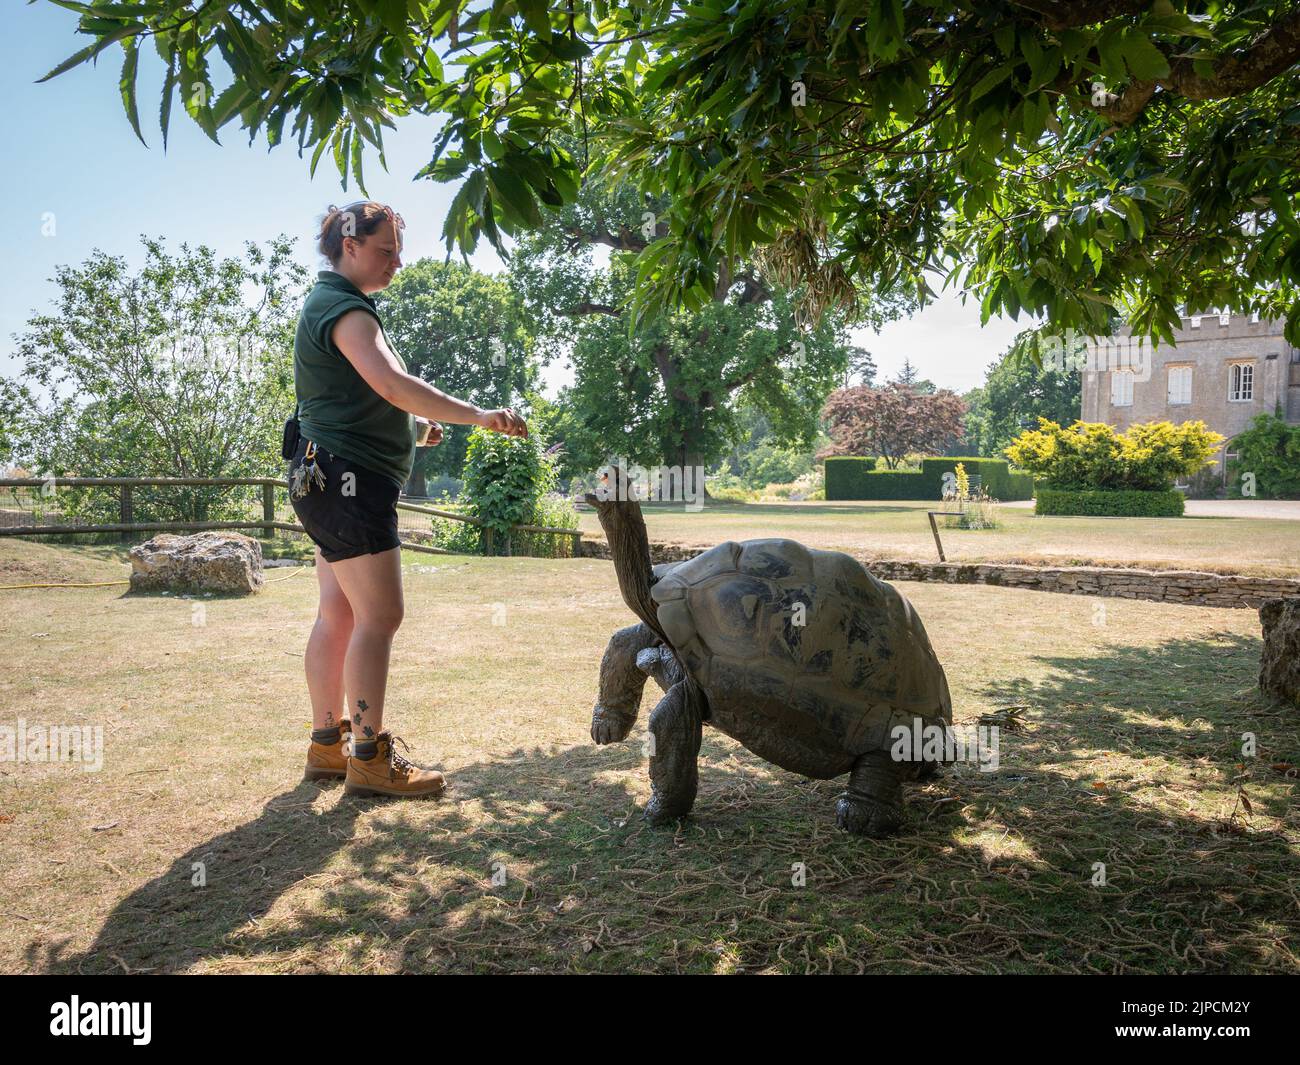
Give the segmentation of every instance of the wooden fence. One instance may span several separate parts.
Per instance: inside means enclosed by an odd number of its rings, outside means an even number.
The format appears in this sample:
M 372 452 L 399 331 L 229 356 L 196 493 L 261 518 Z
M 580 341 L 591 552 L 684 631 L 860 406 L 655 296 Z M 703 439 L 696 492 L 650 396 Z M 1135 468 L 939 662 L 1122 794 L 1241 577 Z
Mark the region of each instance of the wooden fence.
M 277 499 L 279 492 L 288 492 L 287 481 L 275 478 L 191 478 L 157 477 L 135 478 L 114 477 L 102 478 L 57 477 L 53 478 L 0 478 L 0 488 L 35 488 L 43 491 L 63 487 L 117 488 L 119 521 L 94 523 L 14 524 L 0 523 L 0 536 L 69 535 L 92 533 L 118 533 L 123 541 L 140 532 L 189 532 L 211 530 L 258 529 L 268 536 L 278 530 L 306 535 L 300 524 L 277 519 Z M 227 521 L 164 521 L 138 522 L 134 520 L 134 489 L 148 486 L 179 487 L 261 487 L 262 517 Z M 397 508 L 439 519 L 461 522 L 479 528 L 481 548 L 484 554 L 493 554 L 495 532 L 479 518 L 425 505 L 399 501 Z M 578 555 L 580 530 L 529 525 L 511 526 L 510 533 L 548 534 L 571 537 L 574 557 Z M 403 548 L 438 554 L 452 553 L 445 549 L 403 540 Z M 505 555 L 512 553 L 509 535 L 505 544 Z

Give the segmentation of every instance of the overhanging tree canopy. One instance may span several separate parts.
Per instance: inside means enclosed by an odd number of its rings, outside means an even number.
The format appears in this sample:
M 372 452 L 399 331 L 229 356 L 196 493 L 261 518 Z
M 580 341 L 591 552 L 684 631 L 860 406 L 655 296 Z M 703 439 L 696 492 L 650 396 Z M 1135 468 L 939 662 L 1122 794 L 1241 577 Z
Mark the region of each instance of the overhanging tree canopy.
M 100 4 L 52 0 L 82 13 L 81 29 L 95 39 L 50 75 L 121 44 L 123 104 L 139 132 L 135 87 L 138 47 L 150 36 L 168 65 L 161 119 L 165 129 L 173 94 L 210 136 L 232 120 L 274 144 L 294 135 L 315 166 L 325 151 L 361 184 L 364 143 L 382 150 L 382 127 L 413 111 L 445 114 L 448 121 L 421 176 L 461 183 L 445 226 L 449 244 L 464 249 L 539 225 L 543 211 L 574 200 L 584 167 L 666 199 L 661 236 L 639 254 L 638 312 L 681 303 L 696 309 L 711 299 L 726 263 L 758 257 L 774 277 L 804 284 L 808 313 L 852 303 L 859 277 L 879 293 L 904 287 L 925 300 L 936 277 L 980 294 L 984 313 L 1045 312 L 1055 327 L 1105 333 L 1115 308 L 1128 313 L 1135 330 L 1170 340 L 1180 309 L 1227 305 L 1288 319 L 1288 338 L 1300 344 L 1300 227 L 1295 210 L 1300 171 L 1300 9 L 1282 0 L 707 0 L 689 5 L 529 0 L 469 4 L 466 0 L 148 0 Z M 215 95 L 208 61 L 218 51 L 232 70 L 231 87 Z M 580 153 L 561 146 L 570 133 L 582 138 Z
M 808 328 L 799 328 L 790 291 L 771 283 L 752 264 L 726 260 L 711 299 L 696 311 L 668 311 L 643 318 L 635 330 L 628 327 L 637 257 L 658 235 L 651 223 L 629 228 L 625 219 L 664 214 L 666 205 L 625 183 L 611 188 L 594 179 L 586 181 L 575 202 L 558 209 L 537 232 L 521 240 L 514 250 L 510 277 L 526 308 L 529 327 L 545 357 L 570 358 L 576 378 L 562 399 L 576 415 L 562 433 L 570 462 L 585 462 L 590 472 L 608 457 L 612 441 L 618 441 L 618 454 L 633 461 L 690 467 L 711 465 L 736 437 L 738 404 L 748 402 L 765 414 L 782 443 L 811 444 L 817 433 L 817 414 L 827 394 L 845 375 L 850 352 L 843 340 L 843 314 L 829 313 Z M 880 300 L 863 287 L 860 318 L 877 327 L 903 312 L 905 300 Z M 610 247 L 608 266 L 599 265 L 593 252 L 596 247 Z

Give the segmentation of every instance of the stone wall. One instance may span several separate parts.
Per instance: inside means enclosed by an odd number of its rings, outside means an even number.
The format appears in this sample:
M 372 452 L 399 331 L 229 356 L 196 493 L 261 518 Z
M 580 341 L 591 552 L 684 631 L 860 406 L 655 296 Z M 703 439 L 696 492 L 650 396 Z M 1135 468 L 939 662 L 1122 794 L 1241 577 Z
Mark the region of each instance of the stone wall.
M 991 563 L 944 563 L 903 560 L 858 559 L 878 578 L 889 581 L 919 581 L 984 584 L 1078 595 L 1113 597 L 1234 608 L 1257 608 L 1268 598 L 1300 597 L 1300 580 L 1281 578 L 1228 576 L 1196 571 L 1131 569 L 1099 567 L 1057 567 Z M 654 543 L 650 544 L 653 563 L 685 560 L 706 548 Z M 583 557 L 610 558 L 606 541 L 582 540 L 580 553 Z

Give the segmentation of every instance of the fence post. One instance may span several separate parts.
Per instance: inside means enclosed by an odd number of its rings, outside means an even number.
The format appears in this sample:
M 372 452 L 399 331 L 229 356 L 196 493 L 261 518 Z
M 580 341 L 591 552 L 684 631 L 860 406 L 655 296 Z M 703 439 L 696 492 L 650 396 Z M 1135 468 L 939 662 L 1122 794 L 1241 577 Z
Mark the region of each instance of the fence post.
M 133 524 L 133 511 L 132 488 L 130 484 L 122 484 L 120 488 L 120 523 L 126 525 Z M 129 530 L 122 530 L 119 534 L 119 541 L 128 541 L 131 537 Z
M 266 524 L 261 531 L 264 538 L 274 538 L 274 531 L 270 523 L 275 522 L 275 484 L 262 484 L 263 508 L 263 518 Z

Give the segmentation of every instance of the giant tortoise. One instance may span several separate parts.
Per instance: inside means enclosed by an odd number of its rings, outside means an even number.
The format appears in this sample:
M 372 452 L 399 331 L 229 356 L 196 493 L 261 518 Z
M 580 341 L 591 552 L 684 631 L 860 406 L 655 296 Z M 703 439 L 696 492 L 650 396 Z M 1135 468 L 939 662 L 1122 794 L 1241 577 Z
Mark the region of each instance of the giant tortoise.
M 951 725 L 951 703 L 946 678 L 920 620 L 906 598 L 845 553 L 808 548 L 792 540 L 771 538 L 722 543 L 685 562 L 652 566 L 644 524 L 637 502 L 587 495 L 606 533 L 624 601 L 643 621 L 614 633 L 601 663 L 599 700 L 594 708 L 591 735 L 598 745 L 623 740 L 634 726 L 646 678 L 653 677 L 666 693 L 650 714 L 652 795 L 645 816 L 656 823 L 688 814 L 694 802 L 703 722 L 712 725 L 767 761 L 810 778 L 829 779 L 849 773 L 848 789 L 837 802 L 837 824 L 851 833 L 878 836 L 895 832 L 902 820 L 902 783 L 932 773 L 937 767 L 914 750 L 908 761 L 890 756 L 895 729 Z

